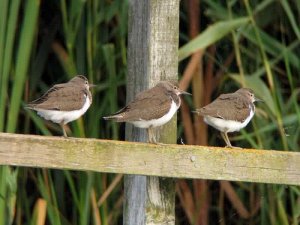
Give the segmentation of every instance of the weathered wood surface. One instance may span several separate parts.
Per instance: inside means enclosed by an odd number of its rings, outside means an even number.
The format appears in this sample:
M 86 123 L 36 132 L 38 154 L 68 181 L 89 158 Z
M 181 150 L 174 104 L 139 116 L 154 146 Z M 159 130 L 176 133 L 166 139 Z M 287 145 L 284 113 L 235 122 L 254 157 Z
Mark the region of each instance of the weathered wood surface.
M 156 0 L 129 0 L 128 57 L 127 94 L 127 101 L 132 100 L 135 95 L 139 92 L 155 86 L 160 80 L 178 80 L 178 53 L 179 31 L 179 0 L 170 0 L 166 1 Z M 150 177 L 129 175 L 124 177 L 124 191 L 125 193 L 124 202 L 123 225 L 139 224 L 156 225 L 175 225 L 175 185 L 173 179 L 163 179 L 156 177 Z M 158 131 L 156 139 L 160 142 L 165 143 L 176 143 L 176 115 L 172 120 Z M 145 142 L 146 138 L 146 134 L 145 129 L 137 129 L 128 124 L 126 126 L 126 139 L 132 141 Z
M 240 149 L 228 149 L 215 147 L 180 145 L 157 145 L 141 143 L 91 139 L 53 137 L 0 133 L 0 165 L 8 165 L 62 169 L 94 171 L 98 172 L 132 174 L 180 178 L 191 178 L 253 182 L 300 185 L 300 152 L 295 152 L 278 151 L 270 150 Z

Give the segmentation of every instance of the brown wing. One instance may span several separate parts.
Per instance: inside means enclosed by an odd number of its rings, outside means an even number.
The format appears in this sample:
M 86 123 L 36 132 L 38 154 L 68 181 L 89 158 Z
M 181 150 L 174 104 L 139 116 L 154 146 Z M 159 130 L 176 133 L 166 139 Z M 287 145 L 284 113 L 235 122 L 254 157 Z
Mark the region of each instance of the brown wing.
M 62 84 L 58 84 L 56 85 L 55 85 L 50 89 L 42 96 L 36 100 L 32 102 L 27 105 L 28 108 L 37 109 L 55 110 L 62 111 L 67 111 L 76 110 L 80 109 L 83 105 L 86 97 L 85 89 L 68 85 Z
M 234 120 L 238 121 L 243 122 L 246 117 L 250 114 L 250 109 L 245 99 L 240 96 L 238 96 L 230 94 L 221 94 L 216 100 L 209 104 L 199 110 L 199 113 L 204 116 L 208 115 L 213 117 L 220 118 L 228 120 Z
M 171 103 L 171 98 L 161 92 L 159 88 L 155 88 L 139 93 L 133 101 L 132 101 L 125 107 L 112 116 L 110 117 L 106 117 L 106 119 L 114 119 L 119 122 L 144 120 L 147 120 L 155 118 L 159 118 L 166 114 L 169 110 L 169 107 Z

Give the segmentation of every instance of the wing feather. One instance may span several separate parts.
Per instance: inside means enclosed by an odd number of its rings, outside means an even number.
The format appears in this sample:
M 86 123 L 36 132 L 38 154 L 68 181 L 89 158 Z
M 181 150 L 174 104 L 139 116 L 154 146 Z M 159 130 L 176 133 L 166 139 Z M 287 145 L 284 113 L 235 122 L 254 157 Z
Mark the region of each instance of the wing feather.
M 129 104 L 113 115 L 105 118 L 108 119 L 113 119 L 119 122 L 131 121 L 148 120 L 155 118 L 159 118 L 166 114 L 169 111 L 172 100 L 171 98 L 163 93 L 160 88 L 153 88 L 143 92 L 139 93 L 134 100 L 129 103 Z
M 210 116 L 227 120 L 237 120 L 235 121 L 243 122 L 246 117 L 250 114 L 251 109 L 242 96 L 238 96 L 230 94 L 222 94 L 215 100 L 211 103 L 207 105 L 199 110 L 199 113 L 204 116 Z
M 74 88 L 74 86 L 62 84 L 58 84 L 56 85 L 55 85 L 51 88 L 43 95 L 39 98 L 33 101 L 27 105 L 28 108 L 35 109 L 53 110 L 62 111 L 69 111 L 81 109 L 83 105 L 87 96 L 86 90 L 87 89 L 78 87 Z

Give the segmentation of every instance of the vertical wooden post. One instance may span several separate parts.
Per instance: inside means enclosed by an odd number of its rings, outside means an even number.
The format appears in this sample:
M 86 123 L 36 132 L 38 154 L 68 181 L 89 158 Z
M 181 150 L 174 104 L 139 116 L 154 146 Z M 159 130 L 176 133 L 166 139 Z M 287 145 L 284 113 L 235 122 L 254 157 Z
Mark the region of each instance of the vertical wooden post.
M 127 101 L 132 100 L 137 93 L 154 86 L 161 80 L 177 80 L 178 58 L 179 16 L 179 0 L 129 0 L 129 18 L 128 51 L 128 68 L 127 91 Z M 123 220 L 123 225 L 130 225 L 149 224 L 153 225 L 164 224 L 175 224 L 175 185 L 173 180 L 155 177 L 151 177 L 127 175 L 124 182 L 125 194 Z M 160 130 L 159 129 L 157 140 L 166 143 L 176 143 L 176 118 L 174 118 Z M 146 131 L 126 124 L 126 140 L 146 142 Z

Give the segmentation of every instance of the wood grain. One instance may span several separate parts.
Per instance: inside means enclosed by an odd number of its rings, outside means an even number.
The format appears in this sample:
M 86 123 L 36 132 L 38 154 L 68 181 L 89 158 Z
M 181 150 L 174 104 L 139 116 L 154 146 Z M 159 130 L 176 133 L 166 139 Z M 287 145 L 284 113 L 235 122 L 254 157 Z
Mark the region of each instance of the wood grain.
M 141 91 L 153 87 L 159 82 L 163 80 L 178 80 L 178 53 L 179 31 L 179 0 L 170 0 L 166 1 L 156 0 L 129 0 L 128 47 L 127 103 L 133 99 L 136 94 Z M 123 225 L 139 224 L 156 225 L 175 225 L 175 185 L 173 179 L 161 179 L 157 177 L 125 175 L 124 178 L 124 202 Z M 156 132 L 156 140 L 163 143 L 176 143 L 176 115 L 173 119 Z M 126 126 L 126 140 L 142 142 L 146 141 L 146 134 L 145 129 L 137 129 L 128 124 Z
M 8 165 L 45 168 L 77 170 L 94 171 L 108 173 L 116 173 L 181 178 L 223 180 L 283 184 L 292 185 L 300 185 L 300 152 L 294 152 L 278 151 L 270 150 L 240 149 L 230 149 L 214 147 L 199 146 L 177 145 L 172 144 L 166 145 L 157 145 L 141 143 L 104 140 L 72 138 L 50 137 L 30 135 L 0 133 L 0 165 Z

